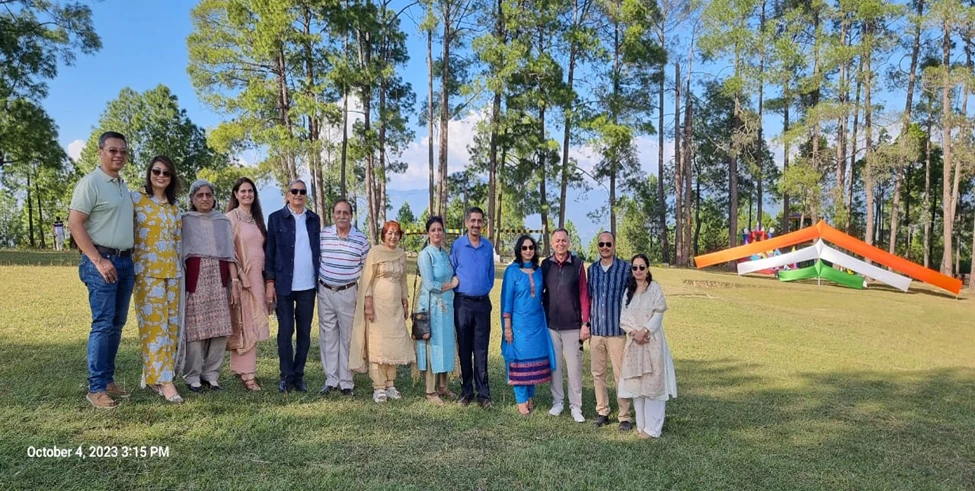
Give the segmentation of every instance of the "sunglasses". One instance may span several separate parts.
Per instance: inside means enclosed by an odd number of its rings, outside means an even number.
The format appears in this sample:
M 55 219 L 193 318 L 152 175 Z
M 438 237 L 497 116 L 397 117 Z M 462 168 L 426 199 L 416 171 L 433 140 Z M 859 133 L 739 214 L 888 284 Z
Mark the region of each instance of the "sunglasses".
M 290 189 L 291 194 L 296 196 L 300 194 L 301 196 L 307 195 L 307 190 L 305 189 Z
M 639 265 L 635 265 L 631 266 L 631 268 L 632 271 L 643 271 L 647 269 L 647 266 Z
M 614 246 L 612 242 L 598 242 L 598 246 L 602 248 L 602 247 L 606 247 L 606 248 Z
M 156 168 L 152 168 L 151 170 L 152 174 L 156 176 L 171 177 L 171 173 L 166 169 Z
M 536 248 L 534 246 L 530 245 L 524 245 L 526 246 L 522 246 L 521 249 L 523 251 L 532 251 Z

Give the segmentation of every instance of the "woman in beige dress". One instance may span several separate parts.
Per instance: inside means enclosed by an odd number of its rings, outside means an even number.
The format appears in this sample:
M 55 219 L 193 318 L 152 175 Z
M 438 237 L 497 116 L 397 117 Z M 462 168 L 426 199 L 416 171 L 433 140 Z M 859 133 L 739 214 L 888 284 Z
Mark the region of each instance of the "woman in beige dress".
M 373 401 L 380 403 L 401 398 L 400 392 L 395 388 L 396 366 L 416 363 L 416 358 L 411 337 L 406 325 L 408 299 L 405 252 L 397 246 L 403 233 L 397 221 L 387 221 L 382 229 L 383 246 L 370 248 L 362 273 L 359 296 L 356 307 L 350 352 L 349 369 L 358 372 L 368 371 L 374 387 Z
M 232 321 L 233 333 L 228 340 L 227 350 L 231 351 L 230 362 L 232 373 L 240 379 L 247 390 L 258 391 L 262 389 L 256 380 L 257 344 L 269 338 L 269 314 L 265 298 L 265 287 L 263 275 L 264 263 L 264 248 L 267 233 L 262 211 L 253 180 L 243 177 L 238 179 L 233 187 L 226 214 L 232 225 L 235 251 L 237 256 L 242 291 L 239 309 L 232 309 Z
M 658 284 L 652 280 L 648 257 L 638 253 L 631 261 L 632 274 L 622 304 L 620 328 L 627 333 L 621 370 L 621 379 L 618 384 L 618 398 L 633 398 L 639 439 L 660 437 L 665 417 L 666 401 L 677 396 L 677 387 L 673 360 L 667 343 L 662 324 L 663 315 L 667 308 L 666 301 Z

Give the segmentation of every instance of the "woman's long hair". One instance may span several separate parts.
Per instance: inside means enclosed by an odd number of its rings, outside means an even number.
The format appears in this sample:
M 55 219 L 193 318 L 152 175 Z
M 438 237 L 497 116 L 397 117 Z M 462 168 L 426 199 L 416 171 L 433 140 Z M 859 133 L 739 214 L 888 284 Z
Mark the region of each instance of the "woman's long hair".
M 634 276 L 631 274 L 628 281 L 626 289 L 626 304 L 628 307 L 637 289 L 637 282 Z M 650 270 L 650 263 L 648 257 L 643 254 L 637 254 L 630 260 L 631 268 L 635 259 L 641 259 L 647 267 L 647 280 L 648 284 L 653 281 L 652 274 Z
M 167 156 L 159 155 L 153 158 L 147 167 L 146 171 L 144 187 L 146 194 L 151 197 L 154 193 L 151 181 L 152 175 L 152 169 L 155 163 L 160 162 L 165 165 L 170 175 L 170 182 L 165 191 L 166 198 L 169 204 L 177 204 L 177 195 L 180 190 L 179 178 L 177 174 L 175 166 L 171 160 Z
M 530 242 L 535 249 L 535 253 L 530 261 L 533 270 L 539 268 L 539 252 L 537 243 L 533 237 L 529 235 L 522 235 L 516 240 L 514 248 L 515 258 L 513 261 L 514 264 L 521 264 L 523 261 L 521 253 L 521 248 L 525 242 Z
M 225 211 L 229 212 L 241 205 L 236 196 L 236 192 L 238 192 L 241 185 L 245 183 L 249 184 L 252 188 L 254 192 L 254 201 L 251 207 L 251 213 L 254 220 L 266 241 L 267 232 L 263 214 L 260 203 L 256 186 L 252 180 L 246 177 L 242 177 L 237 180 L 233 186 L 229 201 Z

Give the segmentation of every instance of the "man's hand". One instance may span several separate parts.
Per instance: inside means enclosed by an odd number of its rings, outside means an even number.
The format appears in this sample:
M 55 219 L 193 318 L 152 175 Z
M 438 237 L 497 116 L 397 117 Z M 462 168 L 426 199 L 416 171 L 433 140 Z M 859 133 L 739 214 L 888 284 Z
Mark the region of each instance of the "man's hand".
M 115 283 L 118 278 L 118 274 L 111 260 L 99 256 L 97 260 L 94 264 L 96 268 L 108 284 L 109 283 Z
M 267 304 L 268 310 L 274 310 L 276 303 L 276 293 L 275 288 L 273 282 L 266 282 L 266 290 L 265 299 Z
M 583 325 L 580 331 L 580 340 L 584 341 L 590 338 L 591 337 L 590 328 L 588 325 Z

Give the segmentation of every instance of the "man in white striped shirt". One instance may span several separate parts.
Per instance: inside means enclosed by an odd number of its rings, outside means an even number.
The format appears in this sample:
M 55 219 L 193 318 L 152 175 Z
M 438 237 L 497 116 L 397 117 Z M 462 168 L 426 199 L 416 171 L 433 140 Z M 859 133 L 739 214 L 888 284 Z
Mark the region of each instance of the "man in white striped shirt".
M 343 395 L 353 395 L 353 377 L 348 368 L 350 344 L 358 289 L 357 284 L 370 247 L 367 236 L 352 225 L 352 204 L 342 197 L 334 203 L 332 210 L 333 225 L 323 228 L 320 236 L 321 256 L 318 278 L 319 337 L 321 361 L 326 377 L 326 381 L 320 393 L 326 395 L 339 389 Z

